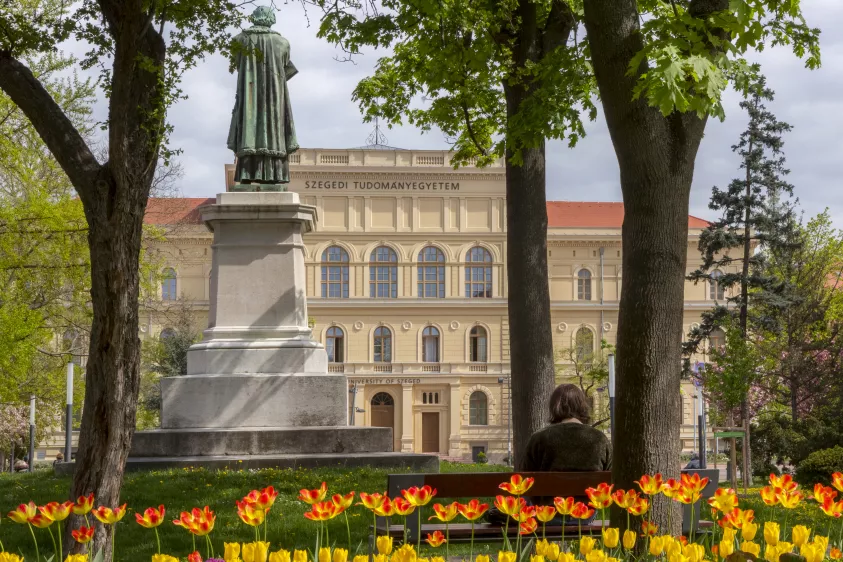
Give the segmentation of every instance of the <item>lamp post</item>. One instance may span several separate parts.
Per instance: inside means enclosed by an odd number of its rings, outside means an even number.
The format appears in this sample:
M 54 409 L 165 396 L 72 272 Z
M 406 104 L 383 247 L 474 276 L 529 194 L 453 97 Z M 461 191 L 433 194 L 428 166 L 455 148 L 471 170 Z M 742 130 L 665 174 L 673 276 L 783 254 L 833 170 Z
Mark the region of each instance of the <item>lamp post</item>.
M 34 452 L 35 430 L 35 396 L 31 395 L 30 399 L 29 422 L 29 465 L 28 469 L 30 473 L 34 471 Z
M 74 365 L 72 361 L 67 364 L 66 389 L 66 421 L 65 428 L 66 432 L 65 439 L 65 447 L 64 458 L 65 462 L 70 462 L 72 453 L 72 429 L 73 407 L 73 391 Z
M 508 421 L 507 428 L 508 432 L 507 437 L 507 455 L 509 463 L 512 467 L 514 464 L 514 460 L 512 456 L 512 440 L 511 436 L 512 418 L 511 388 L 510 390 L 508 400 Z M 502 385 L 502 390 L 506 388 L 506 383 L 509 377 L 498 377 L 498 383 Z
M 697 392 L 699 437 L 699 456 L 700 468 L 703 469 L 707 468 L 706 449 L 707 449 L 706 428 L 706 422 L 705 403 L 702 388 L 697 386 Z M 695 382 L 695 386 L 699 384 Z
M 609 402 L 610 424 L 610 435 L 614 441 L 615 415 L 615 355 L 611 352 L 608 356 L 608 386 Z

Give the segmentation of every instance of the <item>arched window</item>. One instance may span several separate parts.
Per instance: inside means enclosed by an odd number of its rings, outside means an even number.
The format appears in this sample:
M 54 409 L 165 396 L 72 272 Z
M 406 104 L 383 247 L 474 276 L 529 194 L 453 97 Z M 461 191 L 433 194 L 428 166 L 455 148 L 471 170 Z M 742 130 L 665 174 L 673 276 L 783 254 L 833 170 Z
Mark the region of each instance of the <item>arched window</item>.
M 370 297 L 375 298 L 397 298 L 397 254 L 390 248 L 385 246 L 381 246 L 372 251 L 370 259 Z
M 379 392 L 374 395 L 370 401 L 372 406 L 394 406 L 394 400 L 392 396 L 388 393 L 384 392 Z
M 381 326 L 376 328 L 374 334 L 374 361 L 379 362 L 390 363 L 392 360 L 392 338 L 391 329 Z
M 469 425 L 488 425 L 488 400 L 486 394 L 483 392 L 478 390 L 473 392 L 470 396 L 469 403 Z
M 343 248 L 336 246 L 332 246 L 323 251 L 321 261 L 322 261 L 321 274 L 321 292 L 323 298 L 349 298 L 349 255 Z
M 719 301 L 725 299 L 725 289 L 719 279 L 724 275 L 720 270 L 714 270 L 710 275 L 709 287 L 710 299 Z
M 326 350 L 328 357 L 328 361 L 332 363 L 344 363 L 344 333 L 342 329 L 333 325 L 326 331 Z
M 581 269 L 578 273 L 577 288 L 578 286 L 578 300 L 586 300 L 590 301 L 592 298 L 592 276 L 590 271 L 586 269 Z
M 445 269 L 444 265 L 445 259 L 444 253 L 439 249 L 433 246 L 429 246 L 422 249 L 418 257 L 418 296 L 421 298 L 445 298 Z
M 175 270 L 171 268 L 167 268 L 163 270 L 161 284 L 162 284 L 161 295 L 162 300 L 168 301 L 177 300 L 177 278 Z
M 474 247 L 468 253 L 466 258 L 465 279 L 465 295 L 469 298 L 492 298 L 492 257 L 488 250 L 482 247 Z
M 470 330 L 469 343 L 469 360 L 472 362 L 487 362 L 487 355 L 488 341 L 486 329 L 481 326 L 475 326 Z
M 719 351 L 725 348 L 726 342 L 725 332 L 720 328 L 715 328 L 710 332 L 708 337 L 709 341 L 709 349 L 712 351 Z
M 162 340 L 170 339 L 176 336 L 176 333 L 174 329 L 169 327 L 163 329 L 160 334 L 159 339 Z
M 436 327 L 428 326 L 422 331 L 422 360 L 425 362 L 439 362 L 440 358 L 439 352 L 440 338 L 440 332 Z
M 422 396 L 422 402 L 423 404 L 427 404 L 428 402 L 428 393 L 424 393 L 423 391 Z
M 594 335 L 588 328 L 582 327 L 575 333 L 575 350 L 577 361 L 583 361 L 588 362 L 592 360 L 594 349 Z

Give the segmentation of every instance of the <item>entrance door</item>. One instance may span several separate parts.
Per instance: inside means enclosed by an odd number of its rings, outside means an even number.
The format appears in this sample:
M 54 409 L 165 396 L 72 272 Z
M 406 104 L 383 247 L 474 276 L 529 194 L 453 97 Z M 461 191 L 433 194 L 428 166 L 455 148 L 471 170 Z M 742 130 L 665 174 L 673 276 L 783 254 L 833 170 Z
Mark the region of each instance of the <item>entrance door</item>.
M 379 392 L 373 396 L 370 402 L 370 418 L 372 427 L 387 427 L 392 429 L 393 439 L 393 450 L 394 448 L 395 433 L 394 422 L 394 401 L 391 395 L 385 392 Z
M 439 453 L 439 413 L 422 413 L 422 452 L 428 453 Z

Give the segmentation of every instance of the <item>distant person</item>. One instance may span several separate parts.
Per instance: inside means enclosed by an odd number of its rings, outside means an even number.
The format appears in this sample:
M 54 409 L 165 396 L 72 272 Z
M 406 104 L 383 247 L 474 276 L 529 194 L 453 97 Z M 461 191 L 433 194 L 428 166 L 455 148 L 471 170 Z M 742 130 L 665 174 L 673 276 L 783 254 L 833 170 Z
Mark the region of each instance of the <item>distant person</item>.
M 688 463 L 684 468 L 684 470 L 697 470 L 701 468 L 699 455 L 695 452 L 693 452 Z
M 18 459 L 14 464 L 14 471 L 17 472 L 22 472 L 28 470 L 29 466 L 27 462 L 24 460 Z
M 64 462 L 64 457 L 62 452 L 58 452 L 55 459 L 53 463 L 53 464 L 54 469 L 57 465 L 63 462 Z

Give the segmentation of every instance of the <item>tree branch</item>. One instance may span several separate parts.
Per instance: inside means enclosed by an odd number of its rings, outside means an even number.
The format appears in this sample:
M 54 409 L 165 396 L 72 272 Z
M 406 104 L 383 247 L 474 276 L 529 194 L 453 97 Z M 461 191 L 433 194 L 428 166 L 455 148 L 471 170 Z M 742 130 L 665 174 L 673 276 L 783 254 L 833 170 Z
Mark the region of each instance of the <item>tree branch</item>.
M 565 0 L 554 0 L 543 31 L 542 41 L 544 54 L 552 53 L 556 49 L 566 45 L 572 31 L 576 24 L 574 14 Z
M 82 198 L 92 194 L 89 188 L 100 173 L 102 168 L 83 138 L 55 101 L 26 65 L 17 60 L 7 51 L 0 51 L 0 87 L 25 114 L 69 178 Z

